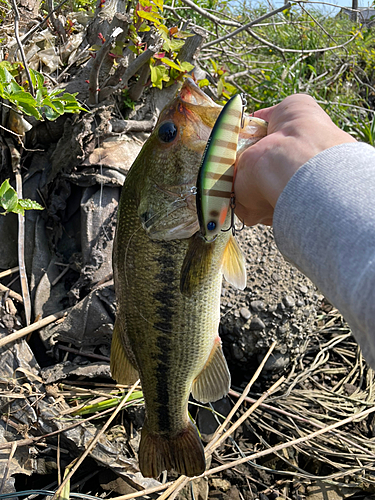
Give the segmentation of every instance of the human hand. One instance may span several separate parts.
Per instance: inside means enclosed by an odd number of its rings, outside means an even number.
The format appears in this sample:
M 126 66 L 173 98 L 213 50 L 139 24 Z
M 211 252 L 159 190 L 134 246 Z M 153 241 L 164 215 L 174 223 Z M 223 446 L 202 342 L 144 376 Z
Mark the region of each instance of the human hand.
M 267 136 L 243 152 L 238 161 L 234 189 L 236 197 L 236 214 L 245 224 L 250 226 L 259 223 L 272 225 L 273 214 L 278 198 L 290 179 L 301 166 L 317 154 L 333 146 L 350 142 L 357 142 L 351 136 L 337 127 L 312 97 L 304 94 L 296 94 L 289 96 L 276 106 L 257 111 L 254 115 L 269 122 Z

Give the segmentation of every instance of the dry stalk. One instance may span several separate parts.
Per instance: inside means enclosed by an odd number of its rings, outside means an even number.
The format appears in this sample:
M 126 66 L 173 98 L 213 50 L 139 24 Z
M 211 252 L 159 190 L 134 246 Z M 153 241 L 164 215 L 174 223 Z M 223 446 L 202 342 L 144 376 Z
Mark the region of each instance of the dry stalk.
M 4 277 L 8 276 L 18 271 L 19 269 L 19 267 L 17 266 L 1 272 L 0 273 L 0 279 Z
M 223 423 L 219 427 L 216 431 L 211 441 L 206 448 L 206 452 L 207 452 L 223 432 L 231 420 L 234 414 L 236 413 L 240 406 L 247 396 L 252 386 L 258 378 L 263 368 L 269 357 L 273 351 L 276 345 L 276 341 L 273 342 L 258 368 L 248 384 L 242 393 L 239 399 L 228 415 Z
M 0 292 L 8 293 L 9 297 L 10 297 L 16 300 L 21 303 L 23 303 L 23 299 L 21 295 L 14 291 L 4 285 L 0 284 Z
M 69 313 L 70 308 L 59 312 L 48 316 L 42 319 L 7 336 L 1 339 L 0 340 L 0 348 L 7 344 L 15 341 L 27 335 L 56 321 L 65 317 Z
M 133 385 L 121 402 L 116 408 L 105 424 L 103 426 L 97 433 L 83 453 L 72 468 L 59 487 L 52 498 L 52 500 L 56 500 L 61 493 L 63 489 L 73 475 L 78 469 L 84 460 L 95 446 L 100 438 L 109 426 L 114 419 L 122 409 L 130 396 L 134 391 L 138 385 L 140 381 L 138 379 Z
M 370 414 L 375 412 L 375 406 L 374 406 L 335 423 L 305 436 L 273 447 L 253 454 L 243 458 L 235 460 L 227 464 L 206 471 L 201 477 L 205 477 L 212 474 L 215 474 L 222 471 L 261 457 L 296 445 L 313 439 L 318 436 L 322 435 L 348 423 L 355 421 L 353 420 L 361 419 Z

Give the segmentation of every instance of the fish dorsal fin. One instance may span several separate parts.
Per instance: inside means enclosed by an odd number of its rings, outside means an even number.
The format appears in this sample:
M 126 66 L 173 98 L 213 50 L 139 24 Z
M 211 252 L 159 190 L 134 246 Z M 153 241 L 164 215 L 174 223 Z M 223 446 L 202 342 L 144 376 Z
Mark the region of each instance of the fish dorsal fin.
M 222 351 L 221 342 L 219 337 L 217 337 L 210 355 L 202 371 L 194 381 L 192 387 L 192 394 L 195 399 L 203 403 L 211 402 L 219 400 L 228 393 L 230 387 L 231 379 L 228 367 Z
M 129 358 L 126 352 L 122 339 L 122 328 L 118 320 L 116 318 L 113 334 L 111 348 L 110 366 L 111 370 L 112 378 L 116 380 L 118 383 L 126 385 L 133 385 L 139 378 L 138 372 Z
M 242 252 L 238 244 L 233 236 L 231 236 L 225 249 L 223 262 L 222 267 L 222 271 L 226 280 L 230 283 L 235 287 L 242 290 L 245 289 L 247 282 L 246 269 L 245 260 Z
M 213 252 L 215 243 L 208 243 L 197 233 L 192 237 L 183 263 L 181 268 L 180 283 L 180 290 L 183 295 L 187 296 L 191 296 L 192 294 L 199 286 L 203 277 L 204 277 L 209 273 L 211 269 Z

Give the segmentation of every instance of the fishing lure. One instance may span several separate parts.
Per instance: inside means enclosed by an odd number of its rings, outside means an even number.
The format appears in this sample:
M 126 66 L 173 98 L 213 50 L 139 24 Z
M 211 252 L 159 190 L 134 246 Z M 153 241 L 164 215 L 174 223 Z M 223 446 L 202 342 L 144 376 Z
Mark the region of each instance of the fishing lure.
M 222 229 L 227 217 L 229 207 L 232 211 L 231 225 L 228 229 L 234 230 L 234 211 L 235 201 L 233 189 L 235 172 L 235 164 L 239 134 L 243 124 L 243 109 L 246 103 L 243 95 L 237 94 L 228 101 L 222 110 L 213 128 L 202 159 L 197 182 L 197 211 L 202 235 L 207 242 L 213 241 Z

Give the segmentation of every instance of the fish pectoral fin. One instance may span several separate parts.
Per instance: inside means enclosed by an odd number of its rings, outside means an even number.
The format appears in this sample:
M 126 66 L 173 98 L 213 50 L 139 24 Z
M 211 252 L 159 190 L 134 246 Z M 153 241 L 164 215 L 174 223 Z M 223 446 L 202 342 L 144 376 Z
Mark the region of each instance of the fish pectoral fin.
M 235 287 L 242 290 L 246 288 L 247 281 L 245 259 L 241 250 L 238 244 L 233 236 L 231 236 L 225 249 L 223 262 L 222 269 L 225 279 Z
M 114 379 L 120 384 L 131 385 L 135 383 L 139 378 L 138 371 L 130 360 L 126 352 L 122 339 L 122 328 L 120 325 L 118 319 L 115 322 L 112 340 L 111 349 L 110 365 L 112 377 Z
M 230 388 L 231 379 L 228 367 L 222 351 L 221 342 L 219 337 L 216 338 L 215 343 L 208 360 L 202 371 L 193 382 L 192 389 L 192 396 L 198 401 L 205 403 L 219 400 L 227 394 Z
M 180 290 L 183 295 L 187 296 L 191 296 L 192 294 L 199 286 L 203 277 L 207 276 L 211 269 L 212 260 L 214 245 L 214 243 L 208 243 L 201 237 L 199 233 L 196 233 L 191 240 L 181 268 L 180 281 Z

